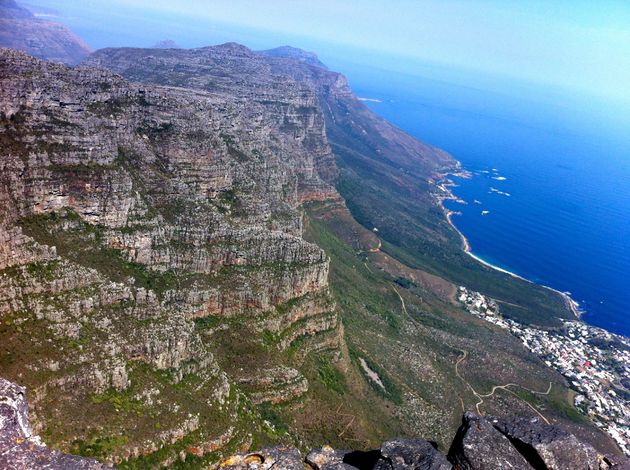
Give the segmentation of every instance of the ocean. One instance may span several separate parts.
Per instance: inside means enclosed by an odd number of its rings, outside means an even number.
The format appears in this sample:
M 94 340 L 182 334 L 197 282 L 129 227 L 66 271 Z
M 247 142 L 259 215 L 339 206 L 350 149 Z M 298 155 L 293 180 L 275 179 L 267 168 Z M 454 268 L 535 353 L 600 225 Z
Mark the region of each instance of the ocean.
M 465 86 L 465 77 L 460 77 L 457 83 L 427 77 L 400 75 L 386 79 L 384 74 L 357 69 L 347 71 L 352 86 L 370 108 L 419 139 L 447 150 L 473 175 L 470 179 L 453 178 L 457 185 L 452 191 L 467 204 L 448 201 L 447 207 L 462 214 L 453 217 L 453 222 L 469 241 L 472 253 L 489 263 L 533 281 L 570 294 L 580 305 L 585 322 L 630 337 L 630 248 L 630 134 L 622 120 L 630 116 L 601 102 L 528 86 L 519 87 L 499 86 L 500 91 Z

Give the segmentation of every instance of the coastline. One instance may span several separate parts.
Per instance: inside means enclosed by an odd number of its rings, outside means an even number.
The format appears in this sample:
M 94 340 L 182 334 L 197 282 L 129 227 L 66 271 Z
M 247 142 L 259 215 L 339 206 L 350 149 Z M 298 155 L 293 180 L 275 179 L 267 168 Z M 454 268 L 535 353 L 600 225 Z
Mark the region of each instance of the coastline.
M 459 167 L 457 172 L 444 173 L 435 184 L 441 190 L 435 196 L 449 223 L 461 239 L 462 248 L 467 255 L 486 267 L 552 291 L 560 295 L 567 309 L 572 312 L 575 318 L 571 320 L 561 320 L 564 328 L 551 330 L 533 325 L 526 325 L 503 317 L 492 299 L 487 300 L 480 292 L 470 292 L 463 286 L 459 287 L 460 299 L 470 313 L 507 330 L 521 341 L 528 350 L 536 355 L 548 366 L 562 375 L 576 394 L 573 401 L 574 407 L 610 436 L 625 455 L 630 456 L 630 429 L 628 425 L 628 402 L 609 384 L 620 383 L 623 378 L 628 378 L 628 368 L 623 372 L 606 364 L 611 356 L 621 368 L 630 358 L 630 338 L 587 323 L 581 319 L 582 310 L 570 294 L 530 280 L 486 261 L 473 253 L 469 241 L 453 222 L 452 217 L 462 213 L 447 208 L 443 202 L 447 200 L 460 201 L 451 191 L 450 187 L 456 186 L 447 176 L 462 176 Z M 603 346 L 591 342 L 592 338 L 609 341 Z M 477 308 L 476 299 L 482 299 L 487 308 Z M 495 305 L 495 310 L 488 309 L 486 305 Z
M 466 236 L 461 232 L 451 218 L 455 215 L 461 215 L 461 213 L 456 211 L 451 210 L 445 207 L 444 201 L 449 200 L 459 202 L 462 200 L 453 194 L 450 188 L 457 186 L 453 181 L 448 179 L 448 176 L 453 176 L 467 178 L 471 178 L 473 174 L 458 167 L 456 172 L 450 172 L 439 175 L 441 182 L 436 183 L 437 187 L 442 191 L 443 195 L 437 195 L 438 202 L 444 213 L 449 224 L 458 234 L 462 242 L 462 248 L 465 253 L 476 261 L 489 268 L 526 282 L 539 285 L 544 288 L 552 291 L 561 296 L 567 308 L 574 315 L 575 319 L 580 320 L 583 312 L 580 308 L 579 303 L 572 298 L 569 293 L 561 291 L 552 287 L 538 283 L 505 269 L 490 263 L 472 252 L 472 248 Z

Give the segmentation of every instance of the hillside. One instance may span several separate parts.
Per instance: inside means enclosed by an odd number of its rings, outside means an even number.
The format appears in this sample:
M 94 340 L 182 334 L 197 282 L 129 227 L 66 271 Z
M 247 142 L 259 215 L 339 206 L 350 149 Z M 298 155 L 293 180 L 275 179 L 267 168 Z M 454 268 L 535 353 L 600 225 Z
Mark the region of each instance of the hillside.
M 448 154 L 416 140 L 370 112 L 353 94 L 344 77 L 285 49 L 264 55 L 232 43 L 199 49 L 104 49 L 93 54 L 79 69 L 45 62 L 12 50 L 0 50 L 0 142 L 0 214 L 0 376 L 30 389 L 33 427 L 54 448 L 133 468 L 173 465 L 184 457 L 187 468 L 200 468 L 240 449 L 280 443 L 306 448 L 328 443 L 345 448 L 371 448 L 394 436 L 425 436 L 447 451 L 465 410 L 501 415 L 537 416 L 566 428 L 605 453 L 619 452 L 611 441 L 573 408 L 565 380 L 526 350 L 517 339 L 467 313 L 454 296 L 459 283 L 505 302 L 505 314 L 553 328 L 569 312 L 555 293 L 484 268 L 465 255 L 436 198 L 436 182 L 459 167 Z
M 487 468 L 542 469 L 566 469 L 587 468 L 591 470 L 623 470 L 627 468 L 622 459 L 600 454 L 589 445 L 581 442 L 572 435 L 556 427 L 542 423 L 537 419 L 483 417 L 467 412 L 446 456 L 434 447 L 434 443 L 421 439 L 393 439 L 383 443 L 378 450 L 336 450 L 329 446 L 313 449 L 303 457 L 298 448 L 281 446 L 234 454 L 209 468 L 225 468 L 237 470 L 258 470 L 262 469 L 293 470 L 311 469 L 316 470 L 405 470 L 410 469 L 444 470 L 459 469 L 482 470 Z M 29 421 L 26 390 L 12 383 L 0 378 L 0 466 L 7 470 L 21 470 L 27 468 L 50 468 L 68 470 L 103 470 L 108 467 L 93 459 L 69 455 L 46 447 L 38 436 L 33 434 Z M 169 466 L 186 467 L 189 456 L 181 452 L 178 461 L 169 463 Z
M 59 23 L 38 18 L 25 8 L 21 7 L 13 0 L 0 0 L 0 47 L 7 47 L 24 51 L 38 58 L 73 65 L 78 64 L 91 52 L 88 45 L 65 26 Z

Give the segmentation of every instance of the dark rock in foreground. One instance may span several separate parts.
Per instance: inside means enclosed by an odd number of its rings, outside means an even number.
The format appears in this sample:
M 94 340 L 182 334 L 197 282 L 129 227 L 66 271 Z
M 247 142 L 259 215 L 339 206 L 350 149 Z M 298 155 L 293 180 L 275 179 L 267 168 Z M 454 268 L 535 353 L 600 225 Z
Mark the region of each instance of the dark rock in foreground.
M 525 459 L 503 434 L 498 431 L 485 419 L 470 413 L 466 413 L 449 451 L 449 458 L 459 469 L 466 470 L 508 468 L 518 470 L 532 468 Z
M 480 470 L 497 468 L 555 470 L 588 470 L 621 469 L 628 468 L 629 461 L 615 461 L 615 458 L 601 455 L 590 445 L 580 441 L 573 435 L 553 425 L 544 424 L 537 419 L 481 417 L 471 413 L 466 413 L 449 451 L 449 460 L 455 464 L 455 468 L 460 469 Z
M 297 449 L 288 447 L 274 447 L 251 453 L 236 454 L 220 463 L 219 468 L 239 470 L 251 469 L 262 470 L 266 469 L 283 470 L 301 469 L 324 470 L 450 470 L 532 469 L 541 470 L 626 470 L 630 467 L 628 459 L 621 461 L 601 455 L 593 447 L 580 441 L 576 437 L 557 427 L 541 423 L 537 419 L 481 417 L 471 413 L 466 413 L 449 451 L 448 458 L 437 450 L 433 444 L 422 439 L 396 439 L 383 443 L 380 449 L 368 451 L 350 451 L 336 450 L 328 446 L 312 450 L 304 459 Z M 47 448 L 38 437 L 33 435 L 29 422 L 25 388 L 0 378 L 0 469 L 102 469 L 109 468 L 94 460 L 65 454 Z
M 534 468 L 565 469 L 598 469 L 613 468 L 617 469 L 630 468 L 630 463 L 626 459 L 625 463 L 618 461 L 616 457 L 606 457 L 599 454 L 591 445 L 581 442 L 573 435 L 555 426 L 544 424 L 537 418 L 530 419 L 514 417 L 509 419 L 490 417 L 486 419 L 498 430 L 507 437 L 515 448 L 525 456 Z
M 628 470 L 629 461 L 617 461 L 601 455 L 591 446 L 580 441 L 574 436 L 554 426 L 541 423 L 537 419 L 511 418 L 486 418 L 470 413 L 466 413 L 449 451 L 448 459 L 429 442 L 421 439 L 397 439 L 384 443 L 379 450 L 365 451 L 339 451 L 328 446 L 312 450 L 303 461 L 297 450 L 292 448 L 274 448 L 251 454 L 241 454 L 233 456 L 221 463 L 220 468 L 240 470 L 251 469 L 283 469 L 350 470 L 354 469 L 367 470 L 491 470 L 499 469 L 550 470 Z
M 83 469 L 102 469 L 109 468 L 94 460 L 65 454 L 48 448 L 43 444 L 38 436 L 34 436 L 30 426 L 28 414 L 28 406 L 25 396 L 25 389 L 4 379 L 0 378 L 0 468 L 5 470 L 44 469 L 66 470 Z
M 381 447 L 380 451 L 381 457 L 374 468 L 380 470 L 449 470 L 451 466 L 446 457 L 433 447 L 432 443 L 419 439 L 398 439 L 384 443 Z
M 509 439 L 515 447 L 519 449 L 522 454 L 527 456 L 529 461 L 537 467 L 546 468 L 599 468 L 598 455 L 594 448 L 581 442 L 574 436 L 556 427 L 543 424 L 537 419 L 512 418 L 508 420 L 499 418 L 488 418 L 494 427 Z

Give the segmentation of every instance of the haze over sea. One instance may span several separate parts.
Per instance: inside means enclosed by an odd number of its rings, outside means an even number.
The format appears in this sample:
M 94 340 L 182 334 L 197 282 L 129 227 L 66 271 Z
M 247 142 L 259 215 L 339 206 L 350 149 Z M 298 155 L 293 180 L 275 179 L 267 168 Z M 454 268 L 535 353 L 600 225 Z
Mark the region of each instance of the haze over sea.
M 365 100 L 372 109 L 418 138 L 449 151 L 474 176 L 470 179 L 455 178 L 454 194 L 466 201 L 466 206 L 449 200 L 446 207 L 462 213 L 452 220 L 467 238 L 475 255 L 490 263 L 538 283 L 569 292 L 584 311 L 583 319 L 587 322 L 630 337 L 630 249 L 630 135 L 623 121 L 630 115 L 614 105 L 528 86 L 506 85 L 500 92 L 468 87 L 452 82 L 398 74 L 393 76 L 374 70 L 358 69 L 349 74 L 358 95 L 380 101 Z

